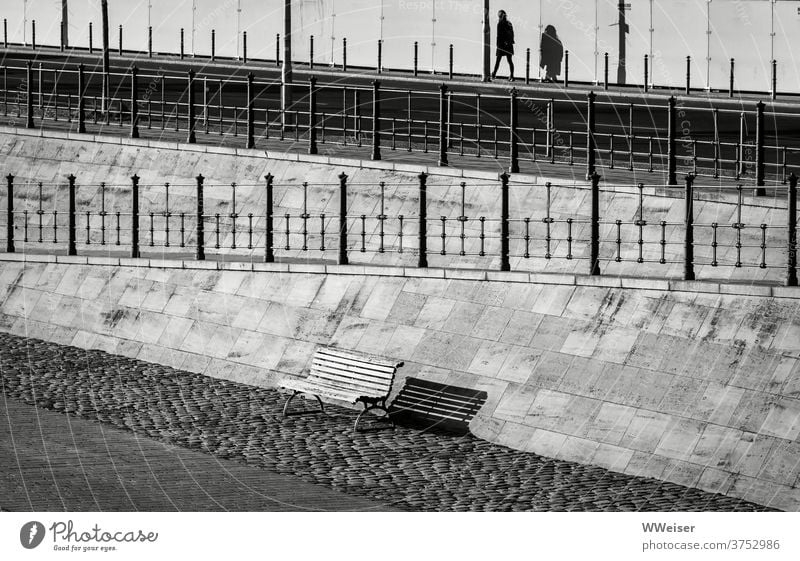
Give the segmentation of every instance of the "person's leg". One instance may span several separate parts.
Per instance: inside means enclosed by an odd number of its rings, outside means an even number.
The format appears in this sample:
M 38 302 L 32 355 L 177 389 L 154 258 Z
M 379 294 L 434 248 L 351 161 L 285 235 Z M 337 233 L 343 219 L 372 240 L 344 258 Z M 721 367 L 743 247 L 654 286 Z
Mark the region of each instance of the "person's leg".
M 497 55 L 496 57 L 496 61 L 494 66 L 494 70 L 492 71 L 491 78 L 494 79 L 498 71 L 502 56 L 501 55 Z
M 513 55 L 509 54 L 508 56 L 507 54 L 507 60 L 509 65 L 510 71 L 510 80 L 513 81 L 514 79 L 514 70 Z

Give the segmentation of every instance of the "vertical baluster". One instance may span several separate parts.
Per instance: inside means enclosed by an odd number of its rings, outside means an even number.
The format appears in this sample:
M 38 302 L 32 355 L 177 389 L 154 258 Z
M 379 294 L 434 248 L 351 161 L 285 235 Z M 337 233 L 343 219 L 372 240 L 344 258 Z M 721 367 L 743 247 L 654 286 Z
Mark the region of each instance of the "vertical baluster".
M 399 246 L 398 251 L 401 255 L 403 252 L 403 242 L 404 230 L 403 232 L 404 216 L 399 214 L 398 219 L 399 223 L 398 238 L 398 242 Z
M 121 220 L 120 218 L 121 214 L 118 210 L 115 214 L 116 216 L 116 241 L 115 245 L 117 246 L 121 245 L 120 235 L 121 227 Z
M 165 185 L 165 210 L 163 214 L 165 221 L 165 238 L 164 247 L 170 247 L 170 220 L 171 214 L 169 208 L 169 184 L 168 181 Z
M 75 183 L 76 177 L 71 174 L 67 177 L 68 181 L 68 255 L 72 256 L 77 255 L 76 246 L 76 187 Z
M 288 251 L 290 248 L 290 214 L 286 213 L 284 216 L 285 220 L 285 235 L 286 241 L 284 249 Z
M 551 182 L 546 182 L 546 216 L 542 220 L 546 227 L 546 233 L 545 238 L 546 246 L 545 259 L 549 260 L 552 256 L 551 245 L 551 230 L 554 220 L 551 216 Z
M 90 227 L 91 229 L 90 220 L 90 211 L 86 211 L 85 213 L 86 217 L 86 245 L 90 245 L 91 243 L 90 232 L 91 232 Z
M 273 237 L 273 176 L 270 174 L 265 175 L 266 187 L 265 235 L 265 262 L 274 262 Z
M 510 265 L 509 222 L 509 175 L 505 172 L 500 176 L 501 184 L 501 205 L 500 228 L 500 271 L 510 271 Z
M 638 254 L 637 263 L 643 263 L 643 247 L 644 243 L 643 236 L 643 228 L 647 225 L 647 221 L 643 218 L 643 184 L 639 182 L 638 187 L 639 195 L 638 216 L 634 223 L 638 228 Z
M 530 238 L 530 220 L 529 216 L 524 218 L 525 230 L 524 239 L 525 245 L 524 258 L 529 258 L 530 256 L 529 249 L 531 236 Z
M 220 213 L 215 213 L 215 249 L 220 249 Z
M 326 250 L 325 245 L 325 213 L 320 213 L 320 251 L 323 252 Z
M 485 222 L 486 218 L 482 215 L 479 219 L 480 228 L 480 232 L 479 236 L 480 244 L 479 256 L 484 257 L 485 255 Z
M 685 217 L 684 262 L 684 280 L 695 280 L 694 261 L 694 222 L 693 203 L 694 199 L 693 190 L 694 175 L 688 174 L 685 178 Z
M 460 223 L 460 250 L 459 255 L 464 256 L 465 254 L 465 224 L 467 220 L 465 212 L 465 191 L 466 185 L 465 181 L 460 183 L 461 191 L 461 212 L 457 219 Z
M 38 208 L 37 212 L 38 216 L 38 243 L 42 243 L 43 239 L 43 217 L 44 213 L 43 208 L 42 182 L 38 182 L 38 192 L 39 196 L 38 203 Z
M 566 218 L 567 230 L 567 252 L 566 259 L 569 260 L 573 259 L 572 247 L 573 237 L 573 218 Z
M 381 190 L 380 199 L 380 212 L 377 218 L 379 222 L 379 246 L 378 253 L 384 253 L 385 249 L 384 242 L 384 238 L 385 234 L 384 229 L 384 223 L 387 217 L 385 213 L 385 182 L 381 181 L 379 185 Z
M 441 235 L 440 233 L 441 241 L 441 248 L 440 255 L 446 255 L 446 216 L 440 216 L 441 226 Z
M 181 248 L 185 247 L 185 213 L 181 211 L 180 216 L 180 246 Z
M 248 213 L 248 245 L 247 247 L 250 251 L 253 247 L 252 245 L 253 237 L 253 213 Z
M 338 264 L 343 265 L 349 264 L 347 252 L 347 175 L 342 172 L 339 176 L 340 183 L 339 188 L 339 241 Z
M 14 177 L 11 173 L 6 176 L 7 182 L 7 207 L 6 224 L 7 222 L 6 235 L 6 252 L 11 253 L 15 253 L 14 236 L 14 207 L 13 203 L 14 195 L 14 184 L 13 186 Z M 40 184 L 40 206 L 41 204 L 41 182 Z
M 787 195 L 787 259 L 787 274 L 785 284 L 787 286 L 797 286 L 798 282 L 797 273 L 797 177 L 793 172 L 789 177 L 789 183 Z
M 418 267 L 423 268 L 428 266 L 427 255 L 427 174 L 424 172 L 418 175 L 419 181 L 419 222 L 418 243 L 419 250 Z
M 718 244 L 718 223 L 714 221 L 711 225 L 712 229 L 712 240 L 711 244 L 712 250 L 712 257 L 711 266 L 714 267 L 718 266 L 717 252 Z
M 150 240 L 149 245 L 150 247 L 154 247 L 154 212 L 150 211 L 149 214 L 150 224 L 149 228 Z
M 306 252 L 308 248 L 307 243 L 308 232 L 307 227 L 308 218 L 310 217 L 307 210 L 307 192 L 308 186 L 307 182 L 302 182 L 303 192 L 303 209 L 300 217 L 302 220 L 302 237 L 303 239 L 302 250 Z
M 661 229 L 661 240 L 660 238 L 661 255 L 659 261 L 660 264 L 666 264 L 665 250 L 666 252 L 666 231 L 667 221 L 660 221 Z
M 617 262 L 621 262 L 621 227 L 622 221 L 618 219 L 615 221 L 616 229 L 616 242 L 617 254 L 614 260 Z
M 363 213 L 360 217 L 361 221 L 361 245 L 360 252 L 362 253 L 366 252 L 365 242 L 366 234 L 365 226 L 366 217 Z
M 599 256 L 599 243 L 600 239 L 599 228 L 599 185 L 600 177 L 598 173 L 593 173 L 591 180 L 591 197 L 590 236 L 590 275 L 600 275 Z
M 737 221 L 730 226 L 736 230 L 736 242 L 735 246 L 737 251 L 737 257 L 735 267 L 739 268 L 742 266 L 741 257 L 741 250 L 742 246 L 741 239 L 741 233 L 745 226 L 742 220 L 742 203 L 743 199 L 742 186 L 738 184 L 737 189 L 738 194 L 737 207 Z
M 761 230 L 761 246 L 760 244 L 761 252 L 761 261 L 759 265 L 760 268 L 764 269 L 767 267 L 766 262 L 766 238 L 767 224 L 762 223 L 760 226 Z
M 196 177 L 196 260 L 205 260 L 205 245 L 204 222 L 204 197 L 203 188 L 204 178 L 201 174 Z
M 232 204 L 230 216 L 232 226 L 231 229 L 232 236 L 231 249 L 236 249 L 237 224 L 238 214 L 236 208 L 236 184 L 235 182 L 231 184 L 232 190 Z

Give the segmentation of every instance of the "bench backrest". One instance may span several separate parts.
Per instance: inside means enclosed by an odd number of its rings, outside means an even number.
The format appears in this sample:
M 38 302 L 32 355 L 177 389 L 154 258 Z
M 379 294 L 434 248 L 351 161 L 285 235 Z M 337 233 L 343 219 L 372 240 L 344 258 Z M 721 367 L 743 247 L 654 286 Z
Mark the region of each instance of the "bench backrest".
M 391 417 L 401 422 L 428 429 L 436 429 L 448 432 L 466 434 L 469 430 L 469 423 L 485 402 L 488 396 L 485 391 L 459 387 L 410 377 L 405 380 L 405 385 L 389 407 Z
M 386 397 L 391 389 L 397 367 L 402 366 L 403 362 L 393 362 L 385 358 L 327 347 L 321 347 L 314 353 L 308 381 L 336 387 L 369 397 Z

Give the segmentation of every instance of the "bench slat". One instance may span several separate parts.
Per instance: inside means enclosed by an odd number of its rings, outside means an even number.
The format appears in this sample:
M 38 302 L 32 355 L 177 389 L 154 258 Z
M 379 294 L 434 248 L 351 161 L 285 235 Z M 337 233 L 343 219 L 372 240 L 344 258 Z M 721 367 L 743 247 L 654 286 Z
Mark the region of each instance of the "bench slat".
M 312 365 L 310 374 L 325 377 L 329 376 L 338 377 L 345 377 L 354 381 L 362 381 L 366 383 L 382 386 L 391 386 L 392 378 L 377 377 L 346 369 L 340 368 L 335 365 L 317 363 Z
M 349 359 L 346 359 L 334 356 L 322 355 L 318 352 L 312 359 L 312 363 L 317 362 L 335 364 L 342 368 L 361 370 L 367 373 L 373 373 L 376 375 L 387 377 L 393 375 L 396 369 L 395 367 L 376 366 L 367 362 L 361 362 Z
M 389 387 L 382 385 L 378 385 L 354 382 L 346 378 L 338 377 L 329 377 L 309 376 L 307 380 L 309 384 L 314 384 L 323 386 L 338 387 L 345 387 L 353 391 L 357 391 L 370 392 L 370 394 L 385 394 L 389 392 Z
M 351 352 L 340 349 L 336 349 L 329 347 L 324 347 L 317 350 L 315 354 L 332 356 L 344 360 L 350 360 L 361 363 L 366 363 L 376 367 L 388 368 L 393 370 L 402 365 L 401 361 L 391 361 L 385 358 L 372 355 Z
M 377 397 L 364 392 L 352 392 L 345 389 L 333 387 L 308 384 L 301 380 L 287 381 L 281 385 L 285 388 L 301 392 L 306 393 L 333 398 L 348 402 L 355 402 L 361 397 L 366 397 L 370 398 Z
M 306 388 L 316 388 L 341 391 L 349 393 L 358 393 L 358 394 L 372 397 L 385 396 L 387 392 L 385 388 L 372 388 L 364 386 L 349 384 L 345 382 L 320 379 L 313 379 L 307 378 L 302 381 Z

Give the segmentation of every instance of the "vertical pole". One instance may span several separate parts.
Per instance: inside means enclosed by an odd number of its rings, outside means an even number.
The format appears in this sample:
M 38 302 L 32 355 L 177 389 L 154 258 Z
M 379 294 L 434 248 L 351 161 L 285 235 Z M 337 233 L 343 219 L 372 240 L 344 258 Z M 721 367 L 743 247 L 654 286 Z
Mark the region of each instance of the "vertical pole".
M 380 99 L 380 81 L 376 80 L 373 83 L 373 99 L 372 130 L 373 139 L 372 160 L 381 160 L 380 141 L 381 130 L 380 121 L 381 116 Z
M 378 74 L 382 73 L 382 47 L 383 41 L 379 38 L 377 45 L 377 63 L 376 70 Z
M 339 218 L 339 237 L 338 260 L 338 264 L 344 265 L 348 264 L 347 245 L 347 175 L 343 173 L 339 174 L 340 188 L 339 197 L 340 201 Z
M 525 81 L 526 85 L 530 83 L 530 68 L 531 52 L 530 48 L 526 48 L 526 62 Z
M 122 42 L 123 34 L 123 29 L 121 24 L 119 25 L 118 42 L 118 55 L 122 57 L 123 49 L 123 40 Z
M 439 153 L 438 166 L 448 166 L 447 141 L 446 134 L 447 122 L 447 88 L 446 84 L 442 83 L 439 88 L 440 92 L 439 115 Z
M 501 182 L 501 209 L 500 224 L 501 230 L 500 235 L 501 239 L 500 252 L 500 271 L 510 271 L 509 248 L 509 175 L 505 172 L 500 176 Z
M 452 80 L 453 78 L 454 52 L 454 49 L 453 44 L 449 44 L 449 79 Z
M 688 95 L 690 94 L 691 84 L 691 56 L 686 56 L 686 79 L 685 94 Z
M 509 140 L 510 152 L 510 173 L 519 173 L 519 147 L 518 124 L 518 93 L 516 88 L 512 88 L 510 95 L 510 128 L 509 132 L 510 136 Z
M 735 81 L 734 83 L 735 75 L 734 71 L 735 63 L 735 59 L 731 57 L 730 62 L 730 71 L 729 92 L 729 96 L 731 99 L 734 95 L 734 91 Z
M 243 59 L 243 63 L 246 64 L 247 62 L 247 32 L 243 30 L 242 37 L 242 45 Z
M 487 83 L 490 79 L 491 65 L 490 53 L 491 51 L 490 18 L 490 0 L 484 0 L 482 24 L 482 81 Z M 416 42 L 415 44 L 415 52 L 416 50 Z
M 76 178 L 72 173 L 67 177 L 68 181 L 68 255 L 72 256 L 77 255 L 76 246 L 76 225 L 75 182 Z
M 136 258 L 140 257 L 139 244 L 139 176 L 135 174 L 131 176 L 132 186 L 132 196 L 131 219 L 131 258 Z
M 273 177 L 270 173 L 265 176 L 266 184 L 266 195 L 265 238 L 265 257 L 264 261 L 268 263 L 274 262 L 273 237 L 273 203 L 274 199 L 273 194 Z
M 62 0 L 62 35 L 61 39 L 62 49 L 63 50 L 69 47 L 69 39 L 68 35 L 69 25 L 69 15 L 68 4 L 67 0 Z
M 604 90 L 608 90 L 609 82 L 609 56 L 608 52 L 604 52 Z
M 15 252 L 14 237 L 14 218 L 13 195 L 13 183 L 14 177 L 11 173 L 6 176 L 7 182 L 7 216 L 6 220 L 7 224 L 7 237 L 6 252 L 11 253 Z
M 280 33 L 276 33 L 275 51 L 276 55 L 275 53 L 276 66 L 280 67 L 281 66 L 280 43 Z
M 690 172 L 685 179 L 685 231 L 684 254 L 684 280 L 695 280 L 693 243 L 694 245 L 693 219 L 693 202 L 694 198 L 693 193 L 693 185 L 694 177 Z
M 152 26 L 148 26 L 148 57 L 152 59 L 153 53 L 153 47 L 152 49 L 153 41 L 153 31 Z
M 89 46 L 89 53 L 92 54 L 93 52 L 93 26 L 92 22 L 89 22 L 88 38 Z
M 188 98 L 187 102 L 188 108 L 188 132 L 187 143 L 196 143 L 195 126 L 195 99 L 194 82 L 195 72 L 192 70 L 188 70 Z
M 185 55 L 184 40 L 184 28 L 180 28 L 180 60 L 183 60 Z
M 419 180 L 419 225 L 418 242 L 419 246 L 418 267 L 423 268 L 428 267 L 427 256 L 427 174 L 423 172 L 418 176 Z
M 82 63 L 78 65 L 78 133 L 86 133 L 85 122 L 85 93 L 84 70 L 84 66 Z
M 347 39 L 345 36 L 342 41 L 342 69 L 345 73 L 347 70 Z
M 771 96 L 773 100 L 777 98 L 777 62 L 773 58 L 771 65 L 772 72 L 771 87 Z
M 254 74 L 250 71 L 247 76 L 247 140 L 246 147 L 250 149 L 255 148 L 254 105 Z
M 644 58 L 644 81 L 643 88 L 646 93 L 649 89 L 649 55 L 645 53 Z
M 65 47 L 64 39 L 65 31 L 65 22 L 62 20 L 60 23 L 60 51 L 64 53 Z
M 32 61 L 28 60 L 26 63 L 26 85 L 27 89 L 26 96 L 26 128 L 30 129 L 34 128 L 33 117 L 33 108 L 32 85 Z
M 137 68 L 135 65 L 131 67 L 131 134 L 131 138 L 139 138 L 138 119 L 138 89 Z
M 569 85 L 569 50 L 565 50 L 564 55 L 564 79 L 563 84 L 566 89 Z
M 786 286 L 798 286 L 797 267 L 797 184 L 798 178 L 793 172 L 789 177 L 787 209 L 788 213 L 788 253 Z
M 312 69 L 314 68 L 314 36 L 310 34 L 309 41 L 309 68 Z
M 291 84 L 293 79 L 292 70 L 291 36 L 292 28 L 291 0 L 284 0 L 284 52 L 283 63 L 281 67 L 281 114 L 282 132 L 287 124 L 287 111 L 291 104 L 292 95 Z M 280 50 L 277 49 L 276 56 L 278 65 L 280 66 Z M 277 36 L 277 43 L 280 44 L 280 33 Z
M 32 49 L 35 50 L 36 48 L 36 21 L 32 19 Z
M 205 260 L 204 239 L 204 199 L 203 188 L 204 178 L 201 174 L 196 177 L 196 260 Z
M 3 21 L 4 42 L 4 48 L 8 48 L 8 35 L 7 24 L 7 20 L 5 17 Z
M 316 83 L 317 79 L 314 75 L 309 78 L 309 120 L 308 124 L 309 136 L 309 141 L 308 154 L 318 154 L 317 141 L 317 132 L 316 127 L 317 113 L 317 94 Z
M 418 74 L 418 41 L 414 41 L 413 60 L 413 75 L 416 77 Z M 486 81 L 486 79 L 483 80 Z
M 765 105 L 760 100 L 757 104 L 756 123 L 756 185 L 755 196 L 765 196 L 767 191 L 763 188 L 765 184 L 765 151 L 764 140 L 765 134 L 764 109 Z
M 586 180 L 591 179 L 596 170 L 596 155 L 595 134 L 596 130 L 595 117 L 595 93 L 591 90 L 587 97 L 587 167 Z
M 215 29 L 211 29 L 211 61 L 215 61 L 216 36 Z
M 676 101 L 674 96 L 671 96 L 668 101 L 668 172 L 667 185 L 677 185 L 677 177 L 676 133 Z
M 600 275 L 599 256 L 599 186 L 600 176 L 596 172 L 591 175 L 591 220 L 590 243 L 590 275 Z

